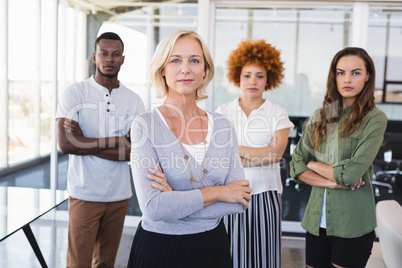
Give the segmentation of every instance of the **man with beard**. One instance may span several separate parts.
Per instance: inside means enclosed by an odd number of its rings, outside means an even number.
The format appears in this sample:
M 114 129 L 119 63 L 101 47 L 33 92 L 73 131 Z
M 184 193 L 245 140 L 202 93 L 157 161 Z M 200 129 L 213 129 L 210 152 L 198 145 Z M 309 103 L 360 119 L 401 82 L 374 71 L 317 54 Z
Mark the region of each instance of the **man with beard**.
M 69 219 L 68 236 L 67 267 L 113 267 L 120 241 L 129 199 L 132 195 L 129 169 L 127 161 L 130 157 L 130 127 L 135 116 L 144 111 L 144 105 L 139 96 L 121 84 L 117 77 L 124 60 L 124 44 L 118 35 L 108 31 L 97 38 L 95 44 L 95 51 L 91 57 L 96 67 L 95 75 L 84 81 L 73 85 L 66 89 L 61 98 L 58 108 L 56 117 L 58 121 L 58 144 L 62 153 L 69 154 L 69 164 L 67 176 L 67 189 L 69 193 Z

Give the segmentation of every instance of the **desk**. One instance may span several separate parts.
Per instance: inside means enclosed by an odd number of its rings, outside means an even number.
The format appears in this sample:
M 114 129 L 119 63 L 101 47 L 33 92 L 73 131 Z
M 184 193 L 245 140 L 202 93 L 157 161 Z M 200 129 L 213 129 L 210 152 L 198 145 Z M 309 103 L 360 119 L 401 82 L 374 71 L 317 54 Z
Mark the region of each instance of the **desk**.
M 39 261 L 43 267 L 47 267 L 46 263 L 34 236 L 30 226 L 31 223 L 40 217 L 52 211 L 55 211 L 58 206 L 67 201 L 68 195 L 66 191 L 57 189 L 55 197 L 56 205 L 52 205 L 52 191 L 49 189 L 25 188 L 21 187 L 6 187 L 0 186 L 0 242 L 2 241 L 16 232 L 22 229 L 26 236 Z

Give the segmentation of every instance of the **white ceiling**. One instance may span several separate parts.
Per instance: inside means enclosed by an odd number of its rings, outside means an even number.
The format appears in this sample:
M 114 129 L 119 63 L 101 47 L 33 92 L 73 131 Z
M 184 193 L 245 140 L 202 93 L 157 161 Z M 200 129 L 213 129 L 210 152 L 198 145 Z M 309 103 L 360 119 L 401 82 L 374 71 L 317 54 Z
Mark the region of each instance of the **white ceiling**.
M 79 6 L 81 10 L 85 12 L 92 13 L 102 12 L 113 16 L 147 6 L 154 5 L 177 4 L 189 3 L 194 4 L 198 3 L 198 0 L 148 0 L 144 1 L 138 0 L 66 0 L 73 6 Z
M 99 12 L 105 13 L 111 16 L 116 16 L 119 14 L 129 12 L 133 10 L 153 5 L 157 7 L 161 5 L 182 4 L 197 4 L 198 0 L 127 0 L 65 0 L 72 6 L 79 6 L 82 11 L 89 13 L 95 14 Z M 253 3 L 268 2 L 276 3 L 277 4 L 285 1 L 250 0 L 215 0 L 216 2 L 223 3 L 245 3 L 249 4 Z M 394 0 L 355 0 L 352 2 L 364 2 L 374 4 L 401 4 L 402 1 Z M 352 1 L 342 0 L 337 1 L 329 0 L 311 0 L 307 1 L 297 0 L 293 0 L 285 2 L 300 2 L 313 4 L 316 3 L 323 3 L 327 2 L 336 3 L 341 3 L 346 2 L 350 3 Z

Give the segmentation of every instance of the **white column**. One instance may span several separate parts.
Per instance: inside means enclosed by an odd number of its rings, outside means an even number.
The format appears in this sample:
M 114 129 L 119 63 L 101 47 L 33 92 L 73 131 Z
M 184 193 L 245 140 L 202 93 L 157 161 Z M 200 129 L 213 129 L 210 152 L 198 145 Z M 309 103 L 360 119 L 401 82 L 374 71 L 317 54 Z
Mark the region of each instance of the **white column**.
M 40 154 L 41 120 L 40 113 L 41 115 L 41 4 L 42 0 L 36 0 L 35 11 L 35 23 L 34 32 L 35 30 L 34 51 L 35 55 L 34 62 L 35 69 L 33 70 L 35 73 L 34 77 L 35 81 L 35 91 L 33 105 L 34 103 L 34 136 L 35 134 L 34 143 L 34 156 L 39 158 Z
M 53 16 L 54 20 L 53 27 L 53 38 L 52 42 L 53 48 L 53 58 L 54 56 L 52 71 L 53 69 L 52 80 L 53 97 L 52 102 L 52 110 L 53 120 L 51 120 L 51 146 L 50 179 L 50 187 L 52 191 L 52 197 L 51 204 L 54 205 L 56 204 L 56 191 L 57 187 L 58 165 L 57 136 L 56 121 L 54 118 L 56 114 L 57 109 L 58 97 L 58 12 L 59 2 L 58 0 L 54 0 L 53 11 Z
M 214 56 L 214 36 L 215 14 L 216 4 L 210 0 L 202 0 L 198 2 L 198 14 L 197 31 L 207 45 L 211 53 L 212 57 Z M 200 107 L 208 111 L 213 111 L 213 80 L 209 85 L 206 90 L 207 90 L 208 99 L 204 101 L 200 101 L 198 104 Z
M 150 63 L 155 49 L 154 28 L 155 30 L 154 21 L 153 17 L 154 19 L 155 10 L 154 6 L 149 6 L 145 8 L 144 8 L 147 12 L 147 49 L 146 66 L 150 66 Z M 154 93 L 151 87 L 150 77 L 150 73 L 149 68 L 146 68 L 146 81 L 145 79 L 147 94 L 147 99 L 143 101 L 145 105 L 147 110 L 151 109 L 152 107 L 152 98 L 151 94 L 155 94 Z
M 0 186 L 0 238 L 4 237 L 8 232 L 8 187 L 4 186 Z
M 80 14 L 80 33 L 79 40 L 77 44 L 77 48 L 79 48 L 79 52 L 77 59 L 81 59 L 79 60 L 77 68 L 79 70 L 78 74 L 76 71 L 76 78 L 74 82 L 76 82 L 84 80 L 88 78 L 89 76 L 89 64 L 92 64 L 92 62 L 88 60 L 86 52 L 87 48 L 87 23 L 88 25 L 87 15 L 85 14 L 81 11 Z
M 352 32 L 351 37 L 352 35 L 352 40 L 351 45 L 353 46 L 360 47 L 366 49 L 367 45 L 368 32 L 369 18 L 369 4 L 367 3 L 354 3 L 353 9 Z
M 72 78 L 72 82 L 76 82 L 77 80 L 77 49 L 78 43 L 77 43 L 79 31 L 78 27 L 79 7 L 80 6 L 76 5 L 74 7 L 74 32 L 72 36 L 70 37 L 74 40 L 72 40 L 73 47 L 72 56 L 73 58 L 72 65 L 75 71 L 74 72 Z
M 0 124 L 2 125 L 0 135 L 0 167 L 4 167 L 8 166 L 8 104 L 8 92 L 9 88 L 8 71 L 8 0 L 2 0 L 0 3 L 0 16 L 1 20 L 0 25 L 0 85 Z
M 58 36 L 58 58 L 57 62 L 58 66 L 58 71 L 57 75 L 58 83 L 58 88 L 63 89 L 66 87 L 66 77 L 67 47 L 67 29 L 67 3 L 64 1 L 59 2 L 58 23 L 58 32 L 57 30 Z
M 210 9 L 211 1 L 209 0 L 200 0 L 202 1 L 198 1 L 198 15 L 197 30 L 198 34 L 202 37 L 204 41 L 208 44 L 209 22 L 210 14 Z

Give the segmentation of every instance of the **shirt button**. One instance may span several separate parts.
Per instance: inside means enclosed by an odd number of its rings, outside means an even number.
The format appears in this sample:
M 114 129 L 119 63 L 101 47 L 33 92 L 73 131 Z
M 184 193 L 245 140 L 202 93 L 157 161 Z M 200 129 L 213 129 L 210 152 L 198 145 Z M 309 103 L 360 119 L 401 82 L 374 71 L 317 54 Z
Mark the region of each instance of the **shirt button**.
M 110 102 L 107 102 L 108 105 L 110 105 Z
M 109 108 L 108 110 L 107 108 L 107 112 L 110 112 Z

